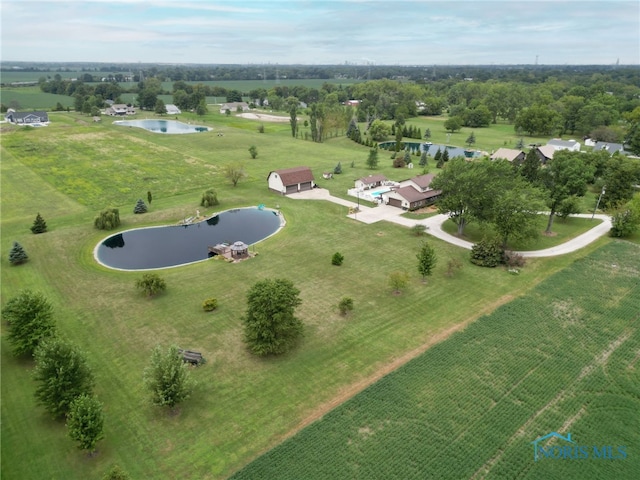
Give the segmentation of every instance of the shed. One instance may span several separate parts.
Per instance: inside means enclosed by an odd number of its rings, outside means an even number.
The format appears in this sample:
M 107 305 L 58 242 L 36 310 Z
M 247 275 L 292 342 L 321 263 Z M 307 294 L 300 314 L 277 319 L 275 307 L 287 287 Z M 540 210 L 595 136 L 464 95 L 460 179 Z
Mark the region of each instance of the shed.
M 379 174 L 375 175 L 369 175 L 366 177 L 361 178 L 355 181 L 355 187 L 359 189 L 369 189 L 374 188 L 383 184 L 388 179 L 384 175 Z
M 305 166 L 292 167 L 293 168 L 271 171 L 267 178 L 269 189 L 280 194 L 284 195 L 298 192 L 311 190 L 315 185 L 314 178 L 311 169 Z

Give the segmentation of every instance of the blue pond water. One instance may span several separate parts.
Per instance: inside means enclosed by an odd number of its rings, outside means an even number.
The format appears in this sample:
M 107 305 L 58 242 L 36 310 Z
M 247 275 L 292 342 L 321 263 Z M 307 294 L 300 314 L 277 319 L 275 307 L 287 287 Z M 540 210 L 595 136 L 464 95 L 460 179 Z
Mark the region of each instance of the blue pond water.
M 180 134 L 204 132 L 208 131 L 209 127 L 186 124 L 178 121 L 170 120 L 162 120 L 148 119 L 146 120 L 121 120 L 112 122 L 115 125 L 141 128 L 155 133 L 176 134 Z
M 273 210 L 260 210 L 256 208 L 244 208 L 222 212 L 204 221 L 188 225 L 163 226 L 129 230 L 111 236 L 97 245 L 94 253 L 98 261 L 105 266 L 118 269 L 131 270 L 155 269 L 182 265 L 207 259 L 209 255 L 208 247 L 221 243 L 233 244 L 236 240 L 251 245 L 279 231 L 281 218 Z
M 404 142 L 405 147 L 409 149 L 413 152 L 417 151 L 427 151 L 428 155 L 434 157 L 439 148 L 443 153 L 447 149 L 450 158 L 458 156 L 463 156 L 467 158 L 472 158 L 478 156 L 479 152 L 476 151 L 466 150 L 460 147 L 452 146 L 448 146 L 440 144 L 431 144 L 420 142 Z M 396 141 L 390 141 L 388 142 L 382 142 L 378 144 L 380 148 L 385 149 L 395 145 Z

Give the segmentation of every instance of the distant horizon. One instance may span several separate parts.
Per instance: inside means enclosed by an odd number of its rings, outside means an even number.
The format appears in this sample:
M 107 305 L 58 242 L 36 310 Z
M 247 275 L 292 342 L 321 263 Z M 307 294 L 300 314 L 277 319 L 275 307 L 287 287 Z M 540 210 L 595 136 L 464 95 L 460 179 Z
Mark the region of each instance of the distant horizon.
M 320 66 L 345 67 L 405 67 L 409 68 L 432 67 L 518 67 L 522 66 L 543 67 L 640 67 L 640 63 L 635 64 L 611 63 L 606 64 L 590 63 L 557 64 L 531 63 L 501 63 L 479 64 L 401 64 L 397 63 L 391 64 L 339 63 L 226 63 L 168 62 L 151 62 L 147 61 L 131 62 L 105 61 L 34 61 L 12 60 L 0 60 L 0 67 L 19 69 L 18 64 L 29 64 L 34 66 L 57 65 L 69 66 L 78 65 L 130 65 L 179 66 L 196 66 L 200 67 L 215 66 L 281 67 L 292 66 L 303 66 L 307 67 Z
M 394 66 L 589 65 L 640 65 L 640 3 L 636 0 L 528 0 L 468 0 L 456 2 L 433 0 L 398 0 L 391 4 L 376 0 L 332 0 L 320 1 L 298 0 L 186 0 L 182 2 L 131 0 L 87 0 L 70 2 L 58 0 L 1 0 L 1 58 L 11 58 L 13 62 L 222 65 L 361 65 Z

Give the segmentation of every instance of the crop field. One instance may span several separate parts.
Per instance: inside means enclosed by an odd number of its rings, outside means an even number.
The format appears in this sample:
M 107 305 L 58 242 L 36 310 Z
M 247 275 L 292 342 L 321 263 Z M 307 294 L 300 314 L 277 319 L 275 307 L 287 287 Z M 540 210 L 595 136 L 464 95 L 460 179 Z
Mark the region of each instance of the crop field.
M 405 228 L 386 222 L 368 225 L 346 218 L 347 208 L 327 202 L 295 200 L 269 192 L 265 179 L 272 169 L 310 165 L 319 184 L 341 197 L 356 179 L 372 172 L 365 165 L 368 149 L 336 135 L 319 145 L 291 137 L 288 124 L 267 123 L 211 113 L 202 118 L 186 114 L 180 119 L 212 127 L 214 131 L 189 135 L 164 135 L 113 125 L 111 117 L 94 124 L 89 117 L 61 111 L 50 115 L 52 125 L 38 129 L 0 125 L 1 159 L 0 167 L 1 215 L 0 272 L 2 304 L 26 287 L 44 293 L 53 305 L 59 333 L 84 350 L 96 375 L 96 394 L 105 407 L 105 436 L 92 459 L 80 452 L 66 435 L 64 423 L 52 421 L 35 402 L 31 359 L 13 357 L 2 327 L 1 354 L 2 382 L 1 467 L 3 480 L 52 478 L 79 479 L 99 478 L 116 462 L 134 478 L 163 479 L 170 478 L 223 479 L 380 377 L 481 316 L 524 294 L 552 275 L 575 263 L 590 262 L 590 253 L 613 242 L 606 237 L 578 252 L 555 258 L 530 260 L 517 277 L 502 269 L 482 269 L 468 264 L 468 252 L 430 237 L 423 237 L 435 247 L 439 263 L 426 285 L 418 275 L 415 257 L 421 241 Z M 106 206 L 120 207 L 122 229 L 175 223 L 199 209 L 204 214 L 262 203 L 281 210 L 288 224 L 280 233 L 254 246 L 259 256 L 236 265 L 212 260 L 159 272 L 168 285 L 167 293 L 149 300 L 133 288 L 140 273 L 109 270 L 95 263 L 92 249 L 110 233 L 93 229 L 93 218 Z M 297 313 L 305 325 L 304 337 L 295 350 L 278 358 L 258 359 L 246 351 L 241 340 L 247 290 L 257 280 L 276 277 L 289 278 L 301 292 L 302 304 Z M 153 348 L 157 343 L 201 351 L 208 363 L 192 371 L 199 385 L 175 416 L 152 406 L 140 380 Z M 411 279 L 402 295 L 394 295 L 387 283 L 390 272 L 407 271 Z M 10 266 L 7 257 L 13 241 L 20 242 L 31 258 L 24 266 Z M 234 188 L 224 176 L 225 166 L 242 162 L 247 175 Z M 396 169 L 381 155 L 379 172 L 398 181 L 413 175 L 409 171 Z M 214 187 L 221 202 L 215 210 L 198 207 L 203 190 Z M 148 214 L 132 214 L 137 198 L 146 199 L 147 189 L 154 193 Z M 38 211 L 45 219 L 50 231 L 38 236 L 28 231 Z M 353 297 L 355 308 L 347 317 L 340 316 L 336 305 L 343 296 Z M 626 290 L 622 286 L 605 290 L 623 305 L 637 286 Z M 452 277 L 445 275 L 447 260 L 460 259 L 465 266 Z M 200 304 L 208 297 L 218 298 L 219 309 L 204 314 Z M 615 320 L 593 339 L 597 343 L 618 332 Z M 322 180 L 322 171 L 331 171 L 339 161 L 344 171 L 332 180 Z M 338 250 L 346 257 L 342 267 L 331 266 L 331 256 Z M 610 358 L 610 362 L 636 338 L 634 332 Z M 255 144 L 259 157 L 251 159 L 247 148 Z M 464 377 L 468 363 L 461 363 L 458 373 Z M 638 252 L 626 250 L 634 263 Z M 571 282 L 581 282 L 584 278 L 574 275 Z
M 232 479 L 304 479 L 352 478 L 356 479 L 493 478 L 603 478 L 636 479 L 640 470 L 640 288 L 640 246 L 619 242 L 607 245 L 539 284 L 533 291 L 501 307 L 384 378 L 234 475 Z M 543 456 L 534 462 L 533 441 L 553 431 L 571 435 L 577 445 L 586 447 L 578 457 Z M 554 452 L 565 451 L 563 440 L 553 439 L 540 445 Z
M 32 110 L 32 109 L 48 111 L 54 109 L 57 103 L 61 103 L 65 107 L 73 108 L 74 104 L 74 98 L 69 96 L 47 93 L 42 92 L 38 87 L 18 87 L 14 88 L 2 88 L 1 100 L 4 105 L 9 106 L 14 105 L 13 109 L 20 110 Z

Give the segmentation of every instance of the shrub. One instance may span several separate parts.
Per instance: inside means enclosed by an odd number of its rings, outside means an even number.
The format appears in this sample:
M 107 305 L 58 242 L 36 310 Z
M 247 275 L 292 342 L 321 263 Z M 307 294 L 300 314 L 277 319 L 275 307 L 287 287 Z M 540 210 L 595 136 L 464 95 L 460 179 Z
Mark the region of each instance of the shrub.
M 260 133 L 264 133 L 265 131 L 264 125 L 262 124 L 261 123 L 258 127 L 258 132 Z
M 136 204 L 133 211 L 134 214 L 142 214 L 147 212 L 147 207 L 143 200 L 139 199 Z
M 504 251 L 503 262 L 507 267 L 512 268 L 517 267 L 521 268 L 525 266 L 526 260 L 522 255 L 512 251 Z
M 11 265 L 18 265 L 24 263 L 28 260 L 28 256 L 26 252 L 23 248 L 19 243 L 14 241 L 13 245 L 9 253 L 9 261 Z
M 333 254 L 332 261 L 332 265 L 338 266 L 342 265 L 344 258 L 344 257 L 341 253 L 337 252 Z
M 115 208 L 108 208 L 104 210 L 95 218 L 94 223 L 95 228 L 103 230 L 111 230 L 116 228 L 120 226 L 119 209 Z
M 208 189 L 203 193 L 202 198 L 200 204 L 200 206 L 207 207 L 214 206 L 219 204 L 216 191 L 213 189 Z
M 113 465 L 111 469 L 107 472 L 105 474 L 102 478 L 102 480 L 130 480 L 129 474 L 117 465 Z
M 31 228 L 32 233 L 36 234 L 45 233 L 47 230 L 47 226 L 45 221 L 42 216 L 38 213 Z
M 495 239 L 484 239 L 472 246 L 471 255 L 471 263 L 480 266 L 493 268 L 499 265 L 503 259 L 503 249 L 499 241 Z
M 203 302 L 202 307 L 205 312 L 209 312 L 214 310 L 218 307 L 218 303 L 216 298 L 210 298 L 208 299 L 207 299 Z
M 143 277 L 136 282 L 136 287 L 141 290 L 149 296 L 153 296 L 166 290 L 166 284 L 164 280 L 157 274 L 153 273 L 148 273 L 143 275 Z
M 403 271 L 394 271 L 389 276 L 389 284 L 395 294 L 400 294 L 403 289 L 408 285 L 409 277 L 407 273 Z
M 620 211 L 616 213 L 611 217 L 612 227 L 609 232 L 609 236 L 618 238 L 627 237 L 637 231 L 640 225 L 640 213 L 636 213 L 631 209 L 625 209 L 627 210 Z
M 409 230 L 416 236 L 423 236 L 428 228 L 425 225 L 421 224 L 416 224 Z
M 394 159 L 393 163 L 393 167 L 396 168 L 404 168 L 406 165 L 404 160 L 402 157 L 398 157 Z
M 252 159 L 255 159 L 258 155 L 257 147 L 255 145 L 251 145 L 248 150 Z
M 338 305 L 339 310 L 342 315 L 346 315 L 349 311 L 353 310 L 354 306 L 353 303 L 353 299 L 349 297 L 343 297 L 340 301 Z

